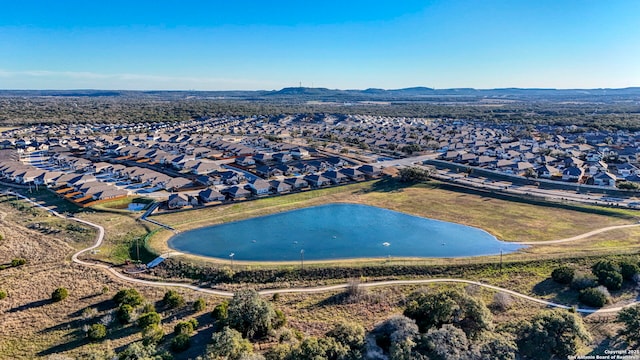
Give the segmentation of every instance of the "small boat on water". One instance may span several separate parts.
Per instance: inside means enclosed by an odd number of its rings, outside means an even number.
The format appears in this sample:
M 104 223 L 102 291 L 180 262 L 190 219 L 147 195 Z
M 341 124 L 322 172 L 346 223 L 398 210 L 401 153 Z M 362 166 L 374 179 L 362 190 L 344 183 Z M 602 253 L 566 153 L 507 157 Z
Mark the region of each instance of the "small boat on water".
M 386 247 L 390 246 L 390 243 L 388 242 L 384 242 L 382 245 Z

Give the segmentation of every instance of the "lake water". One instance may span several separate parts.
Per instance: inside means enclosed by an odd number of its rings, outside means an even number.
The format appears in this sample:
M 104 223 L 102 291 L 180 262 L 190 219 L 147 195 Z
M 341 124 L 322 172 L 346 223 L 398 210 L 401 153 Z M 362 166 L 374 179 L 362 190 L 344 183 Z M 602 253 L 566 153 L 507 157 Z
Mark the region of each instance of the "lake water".
M 358 258 L 407 257 L 459 257 L 489 255 L 512 252 L 524 247 L 517 244 L 502 242 L 483 230 L 458 224 L 429 219 L 371 206 L 350 204 L 332 204 L 291 211 L 187 231 L 177 234 L 169 240 L 169 247 L 182 252 L 211 257 L 229 259 L 232 252 L 234 260 L 253 261 L 300 261 L 302 251 L 305 260 L 324 260 Z

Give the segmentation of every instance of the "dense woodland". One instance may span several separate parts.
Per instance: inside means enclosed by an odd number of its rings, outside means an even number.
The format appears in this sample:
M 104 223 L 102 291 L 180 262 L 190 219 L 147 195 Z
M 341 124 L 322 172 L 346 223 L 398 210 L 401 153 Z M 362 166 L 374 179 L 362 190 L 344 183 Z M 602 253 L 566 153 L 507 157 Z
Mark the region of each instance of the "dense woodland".
M 300 94 L 281 92 L 274 93 L 254 92 L 228 92 L 216 97 L 209 93 L 191 92 L 88 92 L 82 93 L 0 92 L 0 125 L 8 126 L 43 123 L 122 123 L 156 121 L 183 121 L 209 115 L 263 115 L 328 113 L 464 119 L 523 124 L 579 125 L 601 129 L 621 129 L 640 130 L 640 93 L 633 92 L 611 95 L 549 94 L 534 92 L 522 94 L 517 92 L 500 95 L 482 96 L 466 94 L 461 95 L 377 96 L 366 97 L 360 91 L 357 96 L 350 93 L 345 94 L 308 92 Z

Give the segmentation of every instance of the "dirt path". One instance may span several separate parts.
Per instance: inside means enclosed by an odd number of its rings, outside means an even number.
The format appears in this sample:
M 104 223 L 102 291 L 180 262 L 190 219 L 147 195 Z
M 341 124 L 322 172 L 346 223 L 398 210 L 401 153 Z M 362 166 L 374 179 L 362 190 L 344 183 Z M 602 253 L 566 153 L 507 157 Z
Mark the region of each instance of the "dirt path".
M 635 227 L 640 226 L 640 222 L 635 224 L 622 225 L 606 227 L 598 229 L 579 235 L 573 237 L 555 240 L 542 241 L 532 242 L 518 242 L 515 244 L 528 245 L 534 245 L 555 244 L 575 241 L 578 240 L 590 237 L 597 234 L 614 230 Z
M 179 287 L 223 297 L 231 297 L 235 294 L 232 292 L 205 288 L 183 283 L 151 281 L 147 280 L 132 278 L 122 273 L 108 265 L 80 260 L 79 255 L 97 248 L 103 243 L 105 231 L 103 226 L 84 220 L 75 218 L 67 218 L 96 228 L 98 233 L 94 244 L 73 254 L 72 261 L 81 265 L 102 268 L 118 278 L 133 283 L 159 287 Z M 504 288 L 466 279 L 444 278 L 437 279 L 397 280 L 371 282 L 359 284 L 365 288 L 387 286 L 410 285 L 445 283 L 462 283 L 475 285 L 501 292 L 546 306 L 565 309 L 571 309 L 573 307 L 536 298 Z M 260 291 L 261 295 L 266 295 L 278 293 L 316 293 L 340 290 L 346 288 L 350 285 L 345 283 L 336 285 L 302 288 L 269 289 Z M 557 240 L 553 240 L 549 242 L 521 243 L 528 244 L 555 243 L 573 241 L 607 231 L 635 226 L 639 226 L 640 224 L 607 227 L 570 238 Z M 627 307 L 640 304 L 640 300 L 626 305 L 600 309 L 574 308 L 576 312 L 587 314 L 594 314 L 615 313 Z M 63 218 L 63 216 L 29 199 L 24 198 L 34 204 Z

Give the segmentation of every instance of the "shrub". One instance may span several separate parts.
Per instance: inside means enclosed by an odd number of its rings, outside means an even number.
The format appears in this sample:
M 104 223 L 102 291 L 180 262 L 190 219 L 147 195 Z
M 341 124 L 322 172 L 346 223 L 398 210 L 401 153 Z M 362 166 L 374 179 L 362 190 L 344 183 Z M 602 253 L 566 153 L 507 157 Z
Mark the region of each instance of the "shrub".
M 133 307 L 137 306 L 143 303 L 144 299 L 135 289 L 122 289 L 115 295 L 113 299 L 118 305 L 127 304 Z
M 193 303 L 193 307 L 194 311 L 199 312 L 205 310 L 206 306 L 206 302 L 203 298 L 199 298 Z
M 185 303 L 184 299 L 179 293 L 174 290 L 170 290 L 166 292 L 164 296 L 163 301 L 166 306 L 171 309 L 180 307 L 184 305 Z
M 154 325 L 156 325 L 160 324 L 161 319 L 160 315 L 156 312 L 148 312 L 150 313 L 146 313 L 142 314 L 138 320 L 138 326 L 144 329 Z
M 126 324 L 130 322 L 132 317 L 133 308 L 131 305 L 127 304 L 122 304 L 118 309 L 116 314 L 118 321 L 122 324 Z
M 517 336 L 516 342 L 518 346 L 519 354 L 524 357 L 532 359 L 538 359 L 567 358 L 575 354 L 582 347 L 584 343 L 591 340 L 591 336 L 585 328 L 581 318 L 577 315 L 566 311 L 554 310 L 547 310 L 539 313 L 527 322 L 521 322 L 516 330 Z
M 640 305 L 633 305 L 635 306 L 628 307 L 619 312 L 618 315 L 617 321 L 622 323 L 625 326 L 620 331 L 620 335 L 631 345 L 640 345 Z
M 621 270 L 621 274 L 624 280 L 632 281 L 635 275 L 639 273 L 639 270 L 638 265 L 632 263 L 626 262 L 621 262 L 620 265 Z
M 253 353 L 253 347 L 249 340 L 243 338 L 241 333 L 233 329 L 225 327 L 222 330 L 213 334 L 211 340 L 211 344 L 207 346 L 206 354 L 206 358 L 219 359 L 225 359 L 236 360 Z
M 164 336 L 164 331 L 159 324 L 152 324 L 152 325 L 145 327 L 142 334 L 142 340 L 144 345 L 155 344 L 160 342 Z
M 107 331 L 107 329 L 105 325 L 101 324 L 93 324 L 87 333 L 87 336 L 92 340 L 98 340 L 102 339 L 106 337 Z
M 596 307 L 598 308 L 604 306 L 608 301 L 608 297 L 606 292 L 605 294 L 606 288 L 604 291 L 599 287 L 597 288 L 588 288 L 581 291 L 579 295 L 579 300 L 587 306 Z
M 335 339 L 339 343 L 352 349 L 359 349 L 363 347 L 365 342 L 365 330 L 362 325 L 355 323 L 338 323 L 333 329 L 329 331 L 326 335 Z
M 600 284 L 605 286 L 608 290 L 619 290 L 622 286 L 623 282 L 623 278 L 621 273 L 613 271 L 601 271 L 598 276 Z
M 4 299 L 8 296 L 7 291 L 3 290 L 0 290 L 0 300 Z
M 500 311 L 504 311 L 508 310 L 511 306 L 513 302 L 513 298 L 508 294 L 503 292 L 498 292 L 494 295 L 493 299 L 493 303 L 492 304 L 494 308 Z
M 578 273 L 574 277 L 571 283 L 570 287 L 575 290 L 579 291 L 588 288 L 597 287 L 597 282 L 596 278 L 589 274 Z
M 68 290 L 65 288 L 61 287 L 54 290 L 51 296 L 52 301 L 57 302 L 61 301 L 68 297 Z
M 608 260 L 601 260 L 597 262 L 592 266 L 592 271 L 594 275 L 599 276 L 599 273 L 606 271 L 620 272 L 620 268 L 618 267 L 612 262 Z
M 11 262 L 11 266 L 15 267 L 20 266 L 26 264 L 26 259 L 22 258 L 13 258 Z
M 229 305 L 227 301 L 223 301 L 223 302 L 215 307 L 212 312 L 212 316 L 216 322 L 218 326 L 223 326 L 226 324 L 228 317 L 228 307 Z
M 145 313 L 156 312 L 156 310 L 155 306 L 151 303 L 147 303 L 143 306 L 142 313 Z
M 286 324 L 286 317 L 284 313 L 284 312 L 279 309 L 275 309 L 275 317 L 273 321 L 272 325 L 274 329 L 278 329 L 282 327 Z
M 276 314 L 271 304 L 264 299 L 254 290 L 242 290 L 235 293 L 228 307 L 228 323 L 232 328 L 237 330 L 245 336 L 249 338 L 260 338 L 266 336 L 273 327 Z
M 190 346 L 190 339 L 189 335 L 182 333 L 172 339 L 170 346 L 172 351 L 177 352 L 181 352 L 189 348 Z
M 562 266 L 553 270 L 551 276 L 554 281 L 561 284 L 570 284 L 573 279 L 575 274 L 575 270 L 574 269 L 567 266 Z
M 190 335 L 194 330 L 194 326 L 192 322 L 188 321 L 184 321 L 177 323 L 174 327 L 174 333 L 179 335 L 180 334 Z

